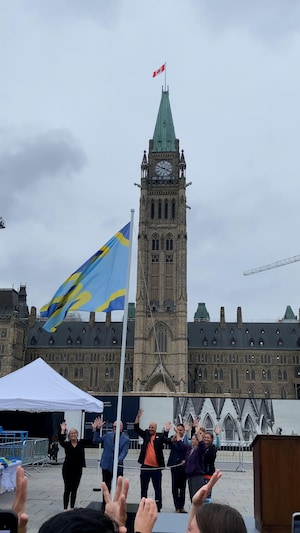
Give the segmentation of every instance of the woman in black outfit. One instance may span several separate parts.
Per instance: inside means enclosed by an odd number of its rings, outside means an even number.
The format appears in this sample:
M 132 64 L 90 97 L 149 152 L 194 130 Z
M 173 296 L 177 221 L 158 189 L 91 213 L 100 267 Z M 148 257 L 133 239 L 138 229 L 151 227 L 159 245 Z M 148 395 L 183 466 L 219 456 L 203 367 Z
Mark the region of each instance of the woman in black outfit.
M 62 473 L 64 484 L 63 504 L 64 510 L 67 510 L 70 499 L 70 508 L 74 509 L 77 492 L 82 474 L 82 468 L 86 466 L 85 457 L 85 452 L 84 448 L 87 444 L 87 441 L 83 440 L 78 440 L 78 431 L 72 427 L 68 434 L 68 440 L 66 440 L 67 432 L 67 426 L 65 421 L 60 424 L 61 428 L 61 433 L 59 436 L 59 443 L 65 450 L 65 458 L 62 469 Z

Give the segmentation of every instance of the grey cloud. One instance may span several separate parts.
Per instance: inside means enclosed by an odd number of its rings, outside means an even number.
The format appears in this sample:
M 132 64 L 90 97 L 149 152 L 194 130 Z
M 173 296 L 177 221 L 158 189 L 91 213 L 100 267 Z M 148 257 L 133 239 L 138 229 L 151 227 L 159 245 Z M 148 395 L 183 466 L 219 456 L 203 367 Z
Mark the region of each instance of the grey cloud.
M 110 2 L 95 0 L 72 0 L 71 2 L 68 0 L 51 0 L 51 2 L 36 2 L 36 0 L 27 0 L 25 8 L 37 13 L 42 17 L 46 17 L 48 21 L 54 20 L 57 22 L 64 22 L 65 20 L 77 18 L 84 18 L 92 20 L 102 21 L 103 25 L 109 25 L 118 19 L 118 13 L 120 6 L 120 1 L 116 0 Z
M 251 33 L 260 38 L 274 40 L 288 36 L 290 37 L 293 32 L 298 32 L 300 28 L 300 5 L 298 0 L 289 0 L 289 2 L 284 2 L 281 0 L 253 0 L 250 2 L 239 0 L 232 0 L 224 2 L 224 0 L 205 0 L 201 2 L 193 0 L 193 3 L 196 9 L 200 8 L 200 16 L 206 17 L 210 24 L 220 31 L 226 31 L 233 29 Z
M 0 154 L 0 172 L 2 187 L 1 201 L 18 189 L 23 189 L 36 184 L 42 179 L 47 177 L 56 178 L 62 174 L 66 177 L 72 174 L 80 171 L 86 162 L 86 157 L 82 148 L 74 138 L 69 131 L 56 130 L 41 134 L 31 139 L 21 140 L 11 142 L 10 147 Z

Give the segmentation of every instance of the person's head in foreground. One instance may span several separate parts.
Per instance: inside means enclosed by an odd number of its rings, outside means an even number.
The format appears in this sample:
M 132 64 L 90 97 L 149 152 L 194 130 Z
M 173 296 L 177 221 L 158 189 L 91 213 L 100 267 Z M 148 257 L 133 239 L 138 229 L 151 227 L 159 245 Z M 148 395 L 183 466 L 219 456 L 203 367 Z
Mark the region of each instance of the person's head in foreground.
M 111 519 L 98 510 L 86 508 L 80 508 L 69 511 L 60 513 L 48 519 L 39 529 L 39 533 L 115 533 L 119 531 L 118 525 L 114 523 Z M 126 528 L 119 528 L 124 531 Z
M 248 533 L 243 519 L 240 513 L 235 509 L 227 505 L 215 503 L 208 504 L 205 504 L 198 509 L 191 522 L 189 533 Z

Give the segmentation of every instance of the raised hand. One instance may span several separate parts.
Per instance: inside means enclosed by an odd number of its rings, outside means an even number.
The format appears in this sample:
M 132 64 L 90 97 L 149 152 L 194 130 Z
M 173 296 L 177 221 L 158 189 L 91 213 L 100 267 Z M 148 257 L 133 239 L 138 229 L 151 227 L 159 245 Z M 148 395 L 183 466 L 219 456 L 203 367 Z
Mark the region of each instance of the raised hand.
M 196 416 L 193 422 L 193 427 L 198 428 L 198 427 L 200 423 L 200 419 L 197 415 L 197 418 Z
M 92 427 L 93 430 L 100 429 L 104 424 L 105 423 L 102 417 L 99 416 L 95 418 L 94 422 L 91 423 Z
M 64 421 L 60 424 L 61 430 L 61 434 L 64 434 L 67 430 L 67 425 L 65 421 Z
M 152 533 L 152 530 L 157 518 L 158 513 L 157 506 L 154 500 L 149 498 L 145 498 L 143 497 L 140 502 L 139 506 L 134 522 L 134 531 L 141 531 L 144 533 Z
M 211 491 L 213 487 L 219 480 L 222 476 L 222 472 L 218 469 L 217 469 L 212 476 L 207 484 L 203 485 L 194 495 L 192 499 L 192 504 L 197 507 L 201 506 L 204 501 L 207 497 L 207 496 Z
M 216 425 L 214 429 L 214 432 L 216 436 L 220 434 L 221 433 L 221 429 L 220 426 Z
M 103 481 L 101 487 L 102 485 L 103 497 L 106 503 L 105 510 L 105 514 L 109 516 L 113 520 L 119 524 L 117 525 L 125 527 L 127 517 L 126 506 L 126 501 L 128 493 L 129 487 L 129 480 L 119 476 L 117 482 L 116 490 L 114 495 L 114 499 L 112 499 L 109 491 L 106 484 Z M 119 528 L 119 533 L 126 533 L 126 528 L 122 530 L 120 526 Z
M 165 429 L 168 433 L 172 427 L 172 423 L 169 421 L 168 422 L 167 421 L 165 425 Z
M 14 499 L 12 506 L 13 511 L 18 515 L 18 533 L 26 533 L 27 529 L 28 517 L 25 513 L 25 507 L 27 499 L 27 477 L 25 476 L 24 469 L 18 465 L 16 473 L 16 489 Z
M 189 431 L 191 427 L 189 423 L 185 423 L 184 426 L 185 432 L 188 432 Z

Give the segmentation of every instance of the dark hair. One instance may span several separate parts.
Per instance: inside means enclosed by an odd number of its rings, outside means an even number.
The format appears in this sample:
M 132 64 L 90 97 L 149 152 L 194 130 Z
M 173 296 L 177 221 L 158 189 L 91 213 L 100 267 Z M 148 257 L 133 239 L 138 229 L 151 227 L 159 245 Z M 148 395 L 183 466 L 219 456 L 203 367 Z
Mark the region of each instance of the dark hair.
M 196 513 L 196 521 L 201 533 L 247 533 L 247 531 L 242 515 L 234 508 L 224 504 L 211 503 L 201 506 Z
M 118 531 L 118 527 L 113 521 L 98 510 L 86 508 L 78 508 L 66 512 L 62 512 L 48 519 L 39 529 L 39 533 L 115 533 Z
M 178 422 L 177 427 L 182 427 L 184 430 L 184 425 L 181 423 L 179 423 Z

